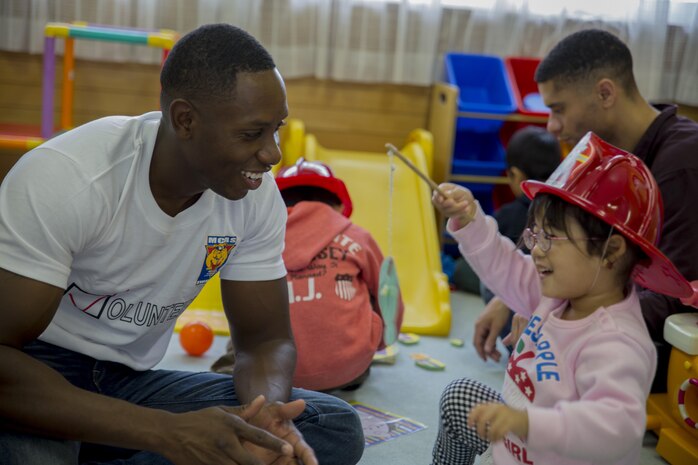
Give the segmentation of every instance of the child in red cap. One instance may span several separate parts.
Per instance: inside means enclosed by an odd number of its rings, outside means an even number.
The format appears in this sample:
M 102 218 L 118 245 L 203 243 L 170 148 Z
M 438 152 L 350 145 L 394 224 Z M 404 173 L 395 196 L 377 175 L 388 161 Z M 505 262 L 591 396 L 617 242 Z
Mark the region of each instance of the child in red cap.
M 662 202 L 657 184 L 642 161 L 588 133 L 546 182 L 523 181 L 522 188 L 531 201 L 528 224 L 521 240 L 532 251 L 529 257 L 517 250 L 515 244 L 498 234 L 496 222 L 482 213 L 469 190 L 448 183 L 441 186 L 448 196 L 433 195 L 433 203 L 449 220 L 447 229 L 458 240 L 460 251 L 483 281 L 511 308 L 530 320 L 509 359 L 502 394 L 473 380 L 463 379 L 450 383 L 441 398 L 441 423 L 433 455 L 433 464 L 472 464 L 477 454 L 483 454 L 480 463 L 513 464 L 638 464 L 646 422 L 645 405 L 656 367 L 656 351 L 645 324 L 633 280 L 645 288 L 676 297 L 690 297 L 694 291 L 669 260 L 656 247 L 662 220 Z
M 377 244 L 369 232 L 349 221 L 353 206 L 344 182 L 335 176 L 326 164 L 299 159 L 296 164 L 282 169 L 276 177 L 277 184 L 288 210 L 283 257 L 287 271 L 291 322 L 297 351 L 297 360 L 293 386 L 314 390 L 350 389 L 358 387 L 367 378 L 374 353 L 385 346 L 383 338 L 385 324 L 394 325 L 396 333 L 402 324 L 404 308 L 400 298 L 393 321 L 385 321 L 378 303 L 379 274 L 383 256 Z M 232 370 L 232 361 L 229 353 L 213 365 L 212 369 L 221 372 Z

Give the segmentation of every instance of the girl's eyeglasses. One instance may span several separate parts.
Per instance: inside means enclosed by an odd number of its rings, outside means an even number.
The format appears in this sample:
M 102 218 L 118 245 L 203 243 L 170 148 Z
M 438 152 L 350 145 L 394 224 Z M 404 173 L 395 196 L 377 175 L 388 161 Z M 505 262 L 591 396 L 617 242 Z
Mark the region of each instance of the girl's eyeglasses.
M 521 235 L 525 246 L 531 251 L 537 244 L 539 248 L 543 253 L 547 253 L 551 247 L 554 240 L 571 240 L 571 238 L 563 236 L 557 236 L 551 235 L 544 231 L 535 234 L 530 228 L 526 228 Z M 574 239 L 577 240 L 600 240 L 606 238 L 585 238 L 583 239 Z

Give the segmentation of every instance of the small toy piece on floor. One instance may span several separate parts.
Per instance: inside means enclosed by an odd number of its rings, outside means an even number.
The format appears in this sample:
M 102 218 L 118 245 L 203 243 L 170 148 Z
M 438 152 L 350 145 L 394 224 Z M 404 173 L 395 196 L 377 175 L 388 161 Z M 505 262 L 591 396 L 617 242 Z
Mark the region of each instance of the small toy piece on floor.
M 398 337 L 398 341 L 403 344 L 406 345 L 412 345 L 416 344 L 420 341 L 420 337 L 416 334 L 412 333 L 400 333 Z
M 452 346 L 457 347 L 459 348 L 464 346 L 464 341 L 461 339 L 457 338 L 453 338 L 449 341 Z
M 397 345 L 390 345 L 385 348 L 378 351 L 374 354 L 372 363 L 381 364 L 395 364 L 397 354 L 399 351 Z
M 446 365 L 442 362 L 427 355 L 422 353 L 414 353 L 409 356 L 414 360 L 415 360 L 415 364 L 421 368 L 426 369 L 432 371 L 441 371 L 445 369 Z

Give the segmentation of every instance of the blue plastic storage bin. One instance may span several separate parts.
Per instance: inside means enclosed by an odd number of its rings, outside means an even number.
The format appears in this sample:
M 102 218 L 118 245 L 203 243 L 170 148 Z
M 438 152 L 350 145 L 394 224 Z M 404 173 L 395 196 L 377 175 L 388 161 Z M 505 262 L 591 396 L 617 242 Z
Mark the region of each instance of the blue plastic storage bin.
M 502 59 L 496 56 L 456 53 L 452 52 L 445 54 L 446 75 L 448 82 L 459 88 L 458 110 L 462 112 L 469 112 L 503 114 L 510 114 L 516 111 L 516 106 L 511 85 Z M 482 119 L 458 117 L 456 131 L 466 130 L 482 132 L 497 132 L 504 122 L 500 120 Z
M 454 142 L 454 147 L 451 170 L 451 174 L 458 175 L 493 176 L 503 176 L 506 168 L 505 151 L 500 141 L 498 132 L 490 133 L 485 133 L 470 131 L 459 131 Z M 474 195 L 480 203 L 485 213 L 492 214 L 494 209 L 493 193 L 494 185 L 485 183 L 457 182 L 472 191 Z
M 480 204 L 485 213 L 491 215 L 495 209 L 494 193 L 495 185 L 486 183 L 465 182 L 452 180 L 451 182 L 461 185 L 469 189 Z M 459 171 L 463 174 L 486 176 L 503 176 L 505 168 L 501 165 L 496 163 L 476 164 L 475 162 L 461 161 L 458 165 Z
M 494 203 L 493 192 L 494 186 L 490 184 L 471 183 L 463 182 L 457 182 L 457 184 L 464 186 L 470 190 L 478 201 L 485 214 L 492 215 L 495 209 Z
M 455 136 L 453 151 L 452 172 L 463 174 L 484 174 L 482 173 L 472 173 L 464 172 L 459 169 L 459 162 L 466 161 L 471 161 L 475 163 L 484 163 L 485 165 L 492 163 L 504 170 L 505 164 L 505 151 L 500 139 L 498 132 L 490 133 L 485 133 L 470 131 L 458 131 Z M 498 173 L 492 175 L 500 175 Z

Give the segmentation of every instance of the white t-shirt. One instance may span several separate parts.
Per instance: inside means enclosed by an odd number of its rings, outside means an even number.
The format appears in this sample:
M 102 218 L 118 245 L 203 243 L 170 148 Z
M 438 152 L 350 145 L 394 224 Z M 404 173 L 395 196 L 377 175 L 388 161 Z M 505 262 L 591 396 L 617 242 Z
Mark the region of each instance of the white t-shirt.
M 108 117 L 90 123 L 50 140 L 22 157 L 0 185 L 0 267 L 20 275 L 66 289 L 54 319 L 38 339 L 99 359 L 120 362 L 138 370 L 149 369 L 160 361 L 166 350 L 176 319 L 197 295 L 207 280 L 219 271 L 222 279 L 251 281 L 278 279 L 287 274 L 282 259 L 286 218 L 286 209 L 271 174 L 266 174 L 261 186 L 238 201 L 227 200 L 208 190 L 193 205 L 172 218 L 159 208 L 149 188 L 149 168 L 161 115 L 159 111 L 136 117 Z

